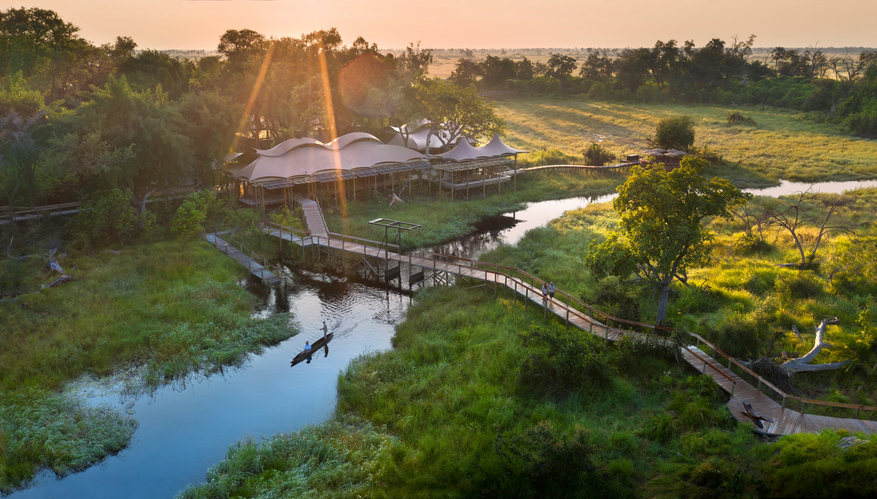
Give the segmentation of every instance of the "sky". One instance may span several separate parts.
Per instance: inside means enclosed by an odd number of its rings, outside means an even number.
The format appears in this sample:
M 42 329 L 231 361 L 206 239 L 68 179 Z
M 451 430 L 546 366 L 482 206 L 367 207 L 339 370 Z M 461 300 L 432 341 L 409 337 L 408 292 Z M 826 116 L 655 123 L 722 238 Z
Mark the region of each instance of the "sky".
M 346 45 L 360 36 L 384 49 L 399 48 L 420 40 L 422 48 L 614 48 L 652 46 L 656 40 L 692 40 L 700 47 L 714 37 L 729 41 L 735 36 L 742 40 L 755 33 L 755 46 L 762 47 L 877 47 L 877 0 L 598 0 L 446 0 L 429 2 L 402 0 L 164 0 L 22 0 L 4 7 L 37 7 L 56 11 L 63 19 L 81 28 L 80 35 L 95 44 L 112 43 L 118 35 L 132 37 L 140 49 L 215 49 L 222 34 L 229 29 L 252 29 L 268 37 L 296 37 L 320 29 L 338 28 Z

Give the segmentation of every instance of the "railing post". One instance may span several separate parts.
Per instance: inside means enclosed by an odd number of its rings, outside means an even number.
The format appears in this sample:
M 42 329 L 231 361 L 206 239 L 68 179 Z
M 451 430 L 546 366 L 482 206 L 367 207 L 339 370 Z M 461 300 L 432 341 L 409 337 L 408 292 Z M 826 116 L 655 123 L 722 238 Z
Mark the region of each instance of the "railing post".
M 736 381 L 734 381 L 732 385 L 731 396 L 733 398 L 736 385 Z
M 569 325 L 569 296 L 567 293 L 566 298 L 566 321 L 565 328 L 568 329 Z

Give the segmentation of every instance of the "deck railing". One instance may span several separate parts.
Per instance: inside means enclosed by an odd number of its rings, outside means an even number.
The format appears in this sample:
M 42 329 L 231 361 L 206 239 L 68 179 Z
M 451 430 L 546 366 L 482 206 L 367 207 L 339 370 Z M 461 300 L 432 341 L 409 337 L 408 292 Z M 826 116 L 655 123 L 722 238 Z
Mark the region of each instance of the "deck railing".
M 419 256 L 433 261 L 433 270 L 437 270 L 435 263 L 440 262 L 457 266 L 457 274 L 463 274 L 463 268 L 484 272 L 484 279 L 490 281 L 488 273 L 495 274 L 494 282 L 500 283 L 499 276 L 503 277 L 502 284 L 518 293 L 520 284 L 526 299 L 531 292 L 541 294 L 541 286 L 547 282 L 521 269 L 423 250 L 417 250 L 408 254 L 408 263 L 411 264 L 412 256 Z M 695 340 L 699 349 L 701 343 L 709 347 L 717 355 L 727 360 L 729 370 L 735 366 L 758 381 L 759 389 L 765 387 L 782 400 L 782 407 L 785 408 L 787 401 L 800 402 L 802 414 L 806 404 L 843 409 L 855 409 L 858 415 L 860 411 L 877 412 L 877 407 L 872 406 L 824 401 L 800 397 L 786 393 L 750 369 L 735 358 L 723 352 L 698 334 L 687 332 L 686 334 Z M 558 289 L 556 293 L 566 305 L 568 323 L 570 312 L 593 323 L 591 317 L 585 314 L 584 309 L 603 317 L 605 321 L 645 328 L 651 331 L 648 335 L 668 342 L 667 336 L 655 334 L 656 332 L 673 333 L 675 328 L 660 326 L 614 317 Z M 317 238 L 317 244 L 322 239 L 346 240 L 385 251 L 379 242 L 330 232 L 330 237 L 310 236 Z M 723 372 L 710 365 L 708 361 L 685 345 L 680 346 L 703 363 L 703 372 L 710 368 L 732 383 L 732 394 L 737 381 Z M 611 332 L 628 333 L 626 330 L 603 325 L 607 336 Z M 398 245 L 391 245 L 396 247 L 400 260 L 405 260 Z M 296 229 L 284 227 L 288 232 Z M 573 304 L 581 309 L 571 307 Z

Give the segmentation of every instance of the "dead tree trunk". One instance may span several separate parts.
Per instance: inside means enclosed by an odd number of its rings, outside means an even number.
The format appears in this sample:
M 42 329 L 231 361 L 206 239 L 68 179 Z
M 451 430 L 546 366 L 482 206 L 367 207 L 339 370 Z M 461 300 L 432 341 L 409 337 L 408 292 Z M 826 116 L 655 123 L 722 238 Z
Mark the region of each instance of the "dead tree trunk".
M 837 369 L 847 364 L 850 361 L 845 361 L 822 364 L 810 364 L 817 356 L 823 348 L 833 348 L 832 345 L 824 341 L 824 336 L 827 326 L 839 324 L 839 319 L 836 317 L 823 319 L 820 324 L 816 329 L 816 335 L 813 348 L 808 353 L 801 357 L 791 359 L 780 366 L 789 373 L 819 371 Z

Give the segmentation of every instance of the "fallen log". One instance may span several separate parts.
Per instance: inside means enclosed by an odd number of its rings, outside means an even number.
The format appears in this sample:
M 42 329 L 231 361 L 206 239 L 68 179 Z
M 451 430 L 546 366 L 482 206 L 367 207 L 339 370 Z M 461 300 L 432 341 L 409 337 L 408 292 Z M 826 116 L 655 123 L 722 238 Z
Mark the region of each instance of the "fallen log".
M 816 335 L 813 348 L 806 354 L 800 357 L 791 359 L 779 366 L 791 374 L 798 372 L 808 372 L 830 370 L 842 367 L 850 362 L 849 360 L 823 364 L 809 364 L 816 358 L 823 348 L 833 348 L 833 345 L 824 341 L 824 337 L 827 326 L 839 324 L 840 320 L 836 317 L 831 318 L 826 318 L 821 321 L 820 325 L 816 327 Z M 798 333 L 796 327 L 794 332 Z

